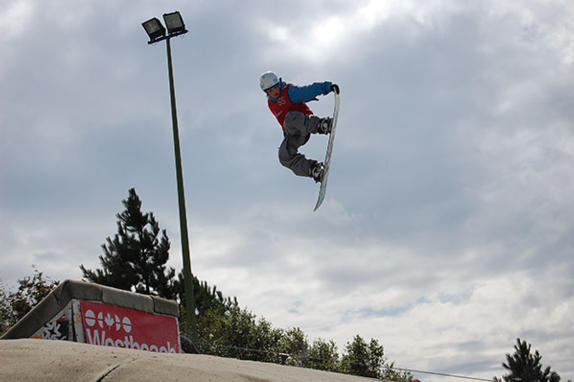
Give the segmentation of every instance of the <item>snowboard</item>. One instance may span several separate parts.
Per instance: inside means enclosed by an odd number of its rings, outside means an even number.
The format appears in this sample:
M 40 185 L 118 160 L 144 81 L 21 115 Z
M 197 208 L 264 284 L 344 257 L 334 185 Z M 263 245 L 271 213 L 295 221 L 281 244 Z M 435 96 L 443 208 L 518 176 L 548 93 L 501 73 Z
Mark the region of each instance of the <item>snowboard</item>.
M 324 162 L 325 169 L 323 178 L 320 184 L 319 194 L 314 210 L 315 211 L 320 207 L 323 202 L 325 198 L 330 165 L 333 147 L 335 136 L 338 117 L 340 104 L 340 96 L 338 93 L 334 92 L 335 99 L 333 115 L 333 120 L 331 132 L 329 136 L 325 158 Z

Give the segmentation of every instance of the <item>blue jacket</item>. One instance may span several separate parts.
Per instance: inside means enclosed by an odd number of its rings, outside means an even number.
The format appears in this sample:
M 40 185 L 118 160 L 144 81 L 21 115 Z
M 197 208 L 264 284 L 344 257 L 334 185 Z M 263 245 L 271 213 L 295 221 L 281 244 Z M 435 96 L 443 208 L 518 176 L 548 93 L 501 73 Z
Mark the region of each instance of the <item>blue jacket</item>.
M 327 82 L 316 82 L 310 85 L 302 86 L 291 85 L 288 90 L 288 95 L 291 102 L 295 103 L 304 102 L 308 102 L 315 99 L 319 95 L 326 95 L 331 92 L 332 82 L 325 81 Z M 285 82 L 281 81 L 281 92 L 285 88 L 286 84 Z M 276 102 L 278 98 L 271 97 L 267 97 L 272 101 Z

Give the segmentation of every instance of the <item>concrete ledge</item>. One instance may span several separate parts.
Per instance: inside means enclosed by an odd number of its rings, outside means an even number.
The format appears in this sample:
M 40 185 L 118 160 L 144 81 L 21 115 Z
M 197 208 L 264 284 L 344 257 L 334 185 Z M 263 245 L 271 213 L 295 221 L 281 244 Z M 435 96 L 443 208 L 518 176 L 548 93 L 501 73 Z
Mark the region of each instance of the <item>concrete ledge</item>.
M 57 298 L 59 306 L 64 306 L 73 298 L 82 299 L 92 301 L 100 301 L 102 296 L 102 288 L 105 288 L 99 284 L 70 280 L 64 280 L 53 293 Z
M 101 286 L 102 297 L 100 301 L 107 304 L 129 308 L 146 312 L 153 313 L 154 311 L 154 306 L 152 298 L 149 296 L 116 289 L 108 287 Z
M 158 297 L 152 296 L 151 298 L 153 302 L 153 311 L 156 313 L 169 315 L 174 316 L 179 316 L 179 306 L 176 304 L 174 304 L 174 301 Z
M 29 338 L 40 328 L 60 311 L 59 305 L 57 299 L 54 294 L 54 291 L 46 297 L 11 328 L 0 339 L 6 339 Z

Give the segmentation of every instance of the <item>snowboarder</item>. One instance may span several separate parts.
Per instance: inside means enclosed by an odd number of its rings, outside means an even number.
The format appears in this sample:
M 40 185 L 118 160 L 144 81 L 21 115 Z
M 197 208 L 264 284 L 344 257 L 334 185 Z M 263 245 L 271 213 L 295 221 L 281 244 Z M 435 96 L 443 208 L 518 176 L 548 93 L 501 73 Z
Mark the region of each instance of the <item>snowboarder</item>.
M 314 115 L 306 103 L 312 100 L 316 100 L 318 95 L 326 95 L 333 91 L 339 94 L 339 86 L 330 82 L 316 82 L 310 85 L 300 87 L 292 84 L 283 82 L 275 73 L 269 71 L 260 75 L 260 87 L 267 94 L 269 108 L 283 129 L 284 138 L 279 149 L 279 160 L 282 165 L 290 169 L 298 176 L 312 177 L 316 182 L 321 182 L 324 174 L 325 168 L 323 163 L 309 159 L 297 151 L 302 146 L 309 140 L 311 134 L 330 134 L 332 125 L 332 117 L 321 118 Z

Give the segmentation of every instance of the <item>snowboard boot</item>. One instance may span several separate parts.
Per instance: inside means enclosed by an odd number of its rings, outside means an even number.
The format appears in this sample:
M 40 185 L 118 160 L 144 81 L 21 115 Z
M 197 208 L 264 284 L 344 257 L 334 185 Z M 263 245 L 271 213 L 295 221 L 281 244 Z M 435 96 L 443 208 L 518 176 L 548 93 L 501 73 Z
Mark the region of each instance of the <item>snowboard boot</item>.
M 322 182 L 325 170 L 325 168 L 324 164 L 320 162 L 316 162 L 310 169 L 310 177 L 312 177 L 317 183 Z
M 331 117 L 325 117 L 327 118 L 322 118 L 319 123 L 318 132 L 320 134 L 330 134 L 332 130 L 332 126 L 333 120 Z

